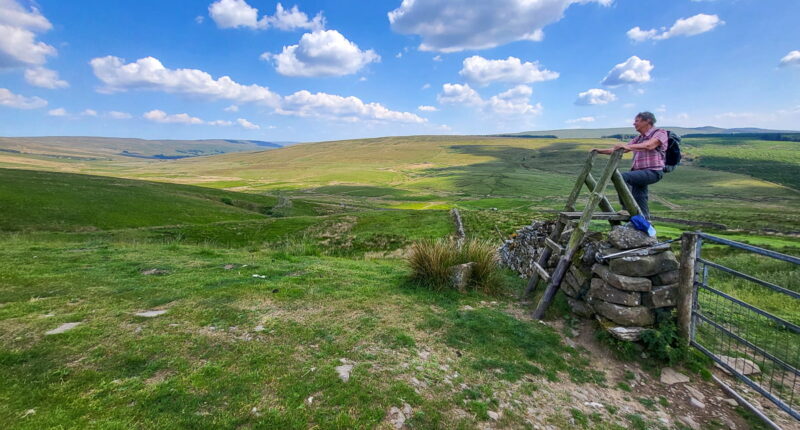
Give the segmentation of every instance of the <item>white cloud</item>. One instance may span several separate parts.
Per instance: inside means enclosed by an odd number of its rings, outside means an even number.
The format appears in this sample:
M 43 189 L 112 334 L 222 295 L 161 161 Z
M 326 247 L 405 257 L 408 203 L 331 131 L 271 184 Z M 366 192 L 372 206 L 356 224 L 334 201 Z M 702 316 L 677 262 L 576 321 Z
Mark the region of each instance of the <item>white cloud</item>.
M 605 5 L 611 4 L 613 0 L 501 0 L 489 1 L 457 0 L 403 0 L 401 6 L 387 14 L 392 28 L 397 33 L 421 35 L 422 41 L 418 49 L 426 51 L 455 52 L 470 49 L 485 49 L 520 40 L 540 41 L 543 37 L 542 28 L 561 19 L 565 10 L 572 4 L 596 2 Z
M 616 95 L 610 91 L 594 88 L 578 94 L 575 104 L 580 105 L 600 105 L 609 103 L 616 100 Z
M 217 126 L 230 126 L 234 124 L 230 121 L 224 120 L 215 120 L 207 123 L 208 125 Z
M 36 40 L 36 33 L 50 30 L 53 26 L 34 6 L 27 10 L 15 0 L 0 0 L 0 69 L 24 66 L 36 66 L 45 64 L 47 56 L 56 55 L 56 49 L 49 45 Z
M 323 93 L 317 93 L 313 94 L 306 90 L 302 90 L 285 97 L 281 107 L 276 110 L 277 113 L 287 115 L 295 115 L 303 117 L 316 117 L 354 122 L 365 120 L 370 121 L 387 121 L 407 123 L 423 123 L 427 120 L 412 113 L 406 112 L 391 111 L 379 103 L 365 103 L 357 97 L 345 97 Z
M 309 20 L 307 15 L 299 10 L 295 4 L 290 10 L 286 11 L 279 2 L 276 7 L 276 13 L 272 16 L 266 16 L 262 18 L 265 26 L 277 28 L 281 30 L 288 31 L 299 29 L 303 29 L 315 31 L 324 29 L 325 25 L 325 21 L 320 12 L 313 19 Z
M 166 69 L 158 59 L 151 57 L 142 58 L 133 63 L 124 64 L 122 59 L 112 56 L 91 59 L 90 63 L 97 78 L 105 84 L 101 91 L 110 93 L 131 90 L 154 90 L 163 92 L 230 100 L 242 103 L 255 102 L 270 106 L 277 106 L 280 101 L 280 96 L 272 92 L 268 88 L 255 85 L 242 85 L 225 76 L 215 79 L 209 74 L 201 70 L 193 69 Z
M 434 112 L 439 110 L 434 106 L 424 105 L 423 105 L 419 105 L 417 109 L 421 111 L 430 112 Z
M 625 84 L 641 83 L 651 81 L 650 73 L 654 67 L 650 61 L 641 59 L 636 56 L 632 56 L 623 63 L 618 64 L 612 68 L 602 82 L 603 85 L 610 86 L 617 86 Z
M 124 112 L 116 111 L 110 111 L 107 115 L 113 119 L 128 119 L 132 118 L 132 115 L 128 113 Z
M 426 89 L 429 89 L 431 87 L 430 83 L 426 83 L 420 88 L 424 90 Z
M 44 88 L 53 89 L 70 87 L 67 81 L 59 79 L 58 72 L 42 67 L 32 68 L 26 69 L 24 75 L 27 82 L 31 85 Z
M 63 108 L 58 108 L 48 111 L 48 115 L 50 116 L 61 117 L 67 116 L 67 111 Z
M 355 73 L 368 63 L 380 61 L 380 57 L 372 50 L 363 51 L 354 43 L 345 38 L 342 34 L 335 30 L 323 30 L 304 34 L 297 45 L 285 46 L 280 54 L 263 53 L 262 58 L 267 59 L 271 58 L 275 60 L 276 69 L 280 74 L 288 76 L 314 77 L 321 76 L 341 76 Z
M 402 58 L 403 54 L 402 52 L 397 52 L 399 53 L 395 54 L 395 58 Z
M 258 10 L 250 6 L 243 0 L 220 0 L 211 4 L 208 9 L 209 15 L 219 28 L 232 28 L 243 27 L 258 28 Z
M 793 66 L 800 66 L 800 50 L 793 50 L 781 59 L 780 63 L 780 67 Z
M 520 59 L 515 57 L 510 56 L 505 60 L 489 60 L 477 55 L 464 59 L 463 66 L 459 74 L 469 81 L 482 85 L 486 85 L 492 82 L 525 83 L 530 83 L 551 80 L 555 79 L 559 77 L 559 73 L 550 71 L 546 69 L 540 69 L 538 62 L 526 62 L 522 63 Z
M 433 61 L 439 62 L 443 61 L 443 60 L 441 55 L 437 55 L 432 58 Z
M 191 116 L 185 113 L 176 114 L 170 115 L 163 111 L 159 110 L 152 110 L 143 114 L 143 118 L 147 119 L 154 122 L 163 123 L 199 124 L 204 124 L 205 122 L 199 118 Z
M 86 116 L 90 116 L 95 117 L 98 115 L 97 111 L 96 111 L 92 109 L 85 109 L 81 114 L 81 115 Z
M 484 102 L 479 94 L 467 84 L 455 84 L 445 83 L 443 86 L 443 92 L 436 97 L 440 104 L 458 104 L 478 106 L 483 104 Z
M 194 20 L 197 24 L 201 24 L 205 21 L 205 17 L 203 16 L 196 16 Z
M 519 85 L 511 89 L 491 97 L 486 101 L 473 89 L 467 84 L 444 84 L 442 93 L 437 98 L 440 104 L 455 104 L 476 107 L 484 111 L 497 114 L 508 115 L 536 115 L 542 112 L 542 108 L 541 104 L 532 105 L 529 103 L 532 92 L 531 87 L 524 85 Z
M 258 19 L 258 9 L 251 6 L 244 0 L 218 0 L 209 6 L 209 15 L 219 28 L 232 28 L 245 27 L 256 29 L 276 28 L 281 30 L 288 31 L 299 29 L 319 30 L 324 28 L 325 22 L 321 14 L 317 14 L 311 21 L 306 14 L 300 11 L 296 5 L 287 11 L 280 2 L 276 6 L 276 13 L 272 16 L 266 15 Z
M 229 112 L 237 112 L 239 111 L 239 107 L 236 105 L 231 105 L 223 109 L 224 111 Z
M 639 42 L 650 39 L 657 40 L 662 40 L 677 36 L 692 36 L 710 31 L 717 27 L 725 23 L 717 15 L 699 14 L 691 17 L 679 19 L 672 25 L 670 29 L 662 28 L 660 35 L 658 30 L 652 29 L 646 31 L 637 26 L 627 32 L 628 37 L 633 40 Z
M 587 123 L 591 123 L 596 121 L 596 118 L 592 116 L 584 116 L 586 117 L 581 117 L 573 119 L 566 120 L 565 123 L 570 124 Z
M 254 124 L 247 120 L 243 118 L 238 118 L 236 121 L 240 126 L 246 129 L 255 130 L 260 129 L 260 126 Z
M 15 94 L 6 88 L 0 88 L 0 105 L 3 106 L 20 109 L 34 109 L 46 106 L 49 102 L 39 97 L 27 97 Z
M 486 108 L 497 114 L 514 115 L 539 115 L 543 109 L 540 103 L 533 105 L 529 104 L 530 98 L 532 94 L 532 88 L 525 85 L 519 85 L 515 87 L 490 98 L 486 104 Z

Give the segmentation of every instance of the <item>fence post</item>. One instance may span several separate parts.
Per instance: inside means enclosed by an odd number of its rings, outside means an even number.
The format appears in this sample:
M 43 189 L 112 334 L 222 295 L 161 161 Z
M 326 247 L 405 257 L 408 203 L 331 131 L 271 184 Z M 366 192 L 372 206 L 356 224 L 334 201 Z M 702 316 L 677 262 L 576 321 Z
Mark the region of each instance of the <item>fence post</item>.
M 692 315 L 692 305 L 695 275 L 695 261 L 698 241 L 698 237 L 696 233 L 685 232 L 682 236 L 678 293 L 677 309 L 678 329 L 683 342 L 688 346 L 690 339 L 690 331 Z

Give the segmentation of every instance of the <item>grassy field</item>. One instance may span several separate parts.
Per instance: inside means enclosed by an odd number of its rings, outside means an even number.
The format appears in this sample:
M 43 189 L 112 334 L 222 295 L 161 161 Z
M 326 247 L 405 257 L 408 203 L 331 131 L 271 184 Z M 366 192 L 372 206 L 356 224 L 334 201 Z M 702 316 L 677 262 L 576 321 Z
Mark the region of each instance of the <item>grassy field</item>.
M 10 428 L 389 428 L 392 408 L 412 408 L 405 424 L 411 428 L 476 428 L 495 422 L 490 413 L 501 412 L 496 425 L 515 429 L 537 424 L 566 428 L 659 428 L 655 412 L 673 413 L 656 397 L 613 396 L 622 373 L 592 363 L 593 354 L 567 346 L 553 327 L 525 319 L 516 298 L 525 281 L 503 272 L 501 295 L 434 293 L 412 284 L 402 256 L 413 239 L 446 237 L 454 231 L 448 208 L 460 207 L 468 236 L 500 242 L 516 229 L 559 209 L 589 148 L 613 141 L 418 136 L 302 145 L 276 150 L 171 161 L 116 162 L 63 159 L 37 159 L 11 152 L 1 156 L 0 185 L 0 373 L 0 421 Z M 701 165 L 711 157 L 748 158 L 737 147 L 698 139 L 685 147 L 691 161 L 653 188 L 655 215 L 723 223 L 740 231 L 716 231 L 722 236 L 796 254 L 800 241 L 794 236 L 762 230 L 797 231 L 800 202 L 796 185 L 766 169 L 743 171 L 735 164 Z M 770 296 L 725 280 L 724 289 L 795 322 L 800 315 Z M 754 274 L 796 286 L 797 272 L 758 263 Z M 595 410 L 570 395 L 575 392 L 595 392 L 603 408 Z M 657 224 L 661 238 L 676 237 L 690 226 Z M 752 266 L 752 261 L 711 249 L 725 264 Z M 554 320 L 564 316 L 564 299 L 558 298 L 547 319 Z M 81 323 L 63 334 L 45 334 L 65 323 Z M 347 383 L 336 374 L 339 366 L 353 366 Z M 795 168 L 800 161 L 789 154 L 784 161 Z M 146 311 L 166 311 L 154 317 L 136 315 Z

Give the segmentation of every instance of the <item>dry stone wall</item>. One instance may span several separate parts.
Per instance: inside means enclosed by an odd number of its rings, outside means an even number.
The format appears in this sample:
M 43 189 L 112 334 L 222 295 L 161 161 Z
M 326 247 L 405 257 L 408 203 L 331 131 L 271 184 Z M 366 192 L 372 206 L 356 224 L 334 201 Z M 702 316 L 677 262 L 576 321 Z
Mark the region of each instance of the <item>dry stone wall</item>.
M 655 324 L 657 312 L 668 311 L 676 306 L 679 262 L 668 246 L 657 245 L 655 239 L 631 227 L 617 226 L 605 237 L 596 234 L 588 236 L 577 253 L 562 283 L 561 287 L 574 314 L 586 318 L 597 318 L 612 335 L 623 340 L 638 340 L 644 329 Z M 552 225 L 545 229 L 546 223 L 536 222 L 522 229 L 500 248 L 501 261 L 525 277 L 529 277 L 533 274 L 532 264 L 538 257 L 544 246 L 544 239 L 552 230 Z M 562 244 L 566 242 L 567 237 L 563 237 Z

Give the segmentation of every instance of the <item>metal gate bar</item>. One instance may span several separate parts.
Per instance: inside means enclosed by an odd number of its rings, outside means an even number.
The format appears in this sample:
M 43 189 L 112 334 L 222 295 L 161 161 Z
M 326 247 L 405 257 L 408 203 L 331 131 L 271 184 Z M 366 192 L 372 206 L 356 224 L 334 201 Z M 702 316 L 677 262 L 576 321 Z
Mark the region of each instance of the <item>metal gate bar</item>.
M 800 258 L 701 233 L 694 233 L 697 244 L 694 254 L 694 278 L 692 282 L 690 269 L 687 285 L 692 285 L 691 292 L 691 320 L 687 321 L 689 343 L 709 357 L 719 366 L 749 387 L 769 400 L 796 420 L 800 421 L 800 370 L 800 326 L 709 285 L 709 269 L 721 272 L 724 280 L 740 278 L 764 288 L 772 294 L 779 294 L 786 297 L 787 306 L 800 306 L 800 293 L 708 260 L 701 257 L 702 243 L 707 241 L 751 252 L 766 257 L 795 265 L 800 269 Z M 750 367 L 759 372 L 752 372 L 745 368 Z M 792 267 L 789 271 L 790 276 L 795 272 Z M 712 283 L 719 279 L 711 278 Z

